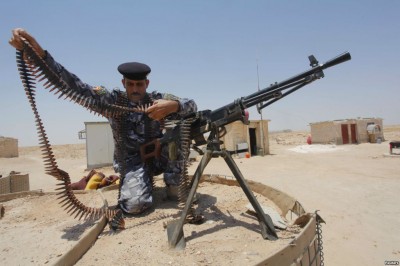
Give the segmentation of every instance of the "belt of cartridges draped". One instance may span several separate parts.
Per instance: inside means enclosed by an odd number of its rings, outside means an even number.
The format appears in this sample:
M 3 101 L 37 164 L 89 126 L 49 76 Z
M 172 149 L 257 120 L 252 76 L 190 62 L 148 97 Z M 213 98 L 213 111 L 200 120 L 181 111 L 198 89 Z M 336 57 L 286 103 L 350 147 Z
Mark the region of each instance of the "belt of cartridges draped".
M 59 168 L 36 105 L 35 94 L 36 83 L 43 83 L 43 87 L 56 95 L 59 94 L 58 98 L 68 99 L 86 108 L 90 111 L 107 118 L 114 118 L 117 123 L 115 139 L 119 148 L 116 157 L 119 167 L 120 181 L 118 197 L 119 198 L 124 178 L 126 174 L 126 152 L 125 147 L 127 135 L 127 127 L 125 117 L 131 112 L 142 112 L 153 102 L 149 96 L 145 103 L 147 105 L 136 108 L 129 108 L 126 93 L 121 93 L 115 104 L 109 104 L 84 95 L 70 87 L 62 78 L 49 68 L 46 63 L 26 40 L 24 40 L 24 49 L 16 51 L 16 59 L 19 73 L 27 97 L 32 109 L 35 118 L 40 147 L 45 167 L 45 173 L 54 177 L 61 182 L 57 186 L 60 202 L 67 212 L 79 219 L 97 219 L 103 216 L 107 217 L 110 228 L 114 230 L 123 229 L 125 225 L 122 211 L 118 208 L 110 208 L 106 206 L 99 208 L 88 207 L 78 200 L 70 186 L 71 182 L 69 174 Z M 187 160 L 185 160 L 185 164 L 180 183 L 183 191 L 179 197 L 183 203 L 187 189 Z M 187 126 L 183 130 L 182 139 L 183 153 L 187 155 L 189 150 L 189 140 Z M 152 130 L 150 126 L 150 119 L 146 115 L 145 122 L 145 130 Z M 151 163 L 146 162 L 146 166 L 149 170 L 151 175 L 153 174 Z M 147 136 L 153 136 L 152 132 L 148 132 Z M 184 119 L 180 122 L 185 124 Z

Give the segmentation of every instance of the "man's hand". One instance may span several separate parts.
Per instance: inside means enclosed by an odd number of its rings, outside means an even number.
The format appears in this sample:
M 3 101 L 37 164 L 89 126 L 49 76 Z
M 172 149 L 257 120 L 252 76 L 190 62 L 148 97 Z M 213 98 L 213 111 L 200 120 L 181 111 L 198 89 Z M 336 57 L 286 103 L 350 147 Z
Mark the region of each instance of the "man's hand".
M 146 112 L 150 118 L 154 119 L 155 120 L 160 120 L 172 113 L 175 113 L 179 111 L 179 102 L 173 100 L 169 100 L 159 99 L 154 102 L 152 106 L 148 108 Z
M 45 52 L 39 44 L 35 39 L 34 37 L 33 37 L 23 29 L 21 28 L 17 28 L 13 30 L 12 31 L 12 36 L 10 40 L 9 39 L 9 44 L 18 50 L 23 50 L 24 45 L 23 40 L 24 39 L 29 42 L 32 47 L 38 54 L 41 58 L 44 58 L 46 54 Z

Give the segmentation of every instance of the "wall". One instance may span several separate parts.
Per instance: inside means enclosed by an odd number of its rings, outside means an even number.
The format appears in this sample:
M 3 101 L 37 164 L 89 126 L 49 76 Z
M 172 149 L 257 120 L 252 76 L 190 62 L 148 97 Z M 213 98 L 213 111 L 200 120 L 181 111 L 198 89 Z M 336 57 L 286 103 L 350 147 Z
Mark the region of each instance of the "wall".
M 87 169 L 91 169 L 104 166 L 112 165 L 113 162 L 114 144 L 112 132 L 109 122 L 85 122 L 86 136 Z
M 258 155 L 262 155 L 269 154 L 269 147 L 268 120 L 251 120 L 249 125 L 247 126 L 250 128 L 255 128 L 256 132 L 256 141 L 258 150 L 260 154 Z
M 18 140 L 13 138 L 1 137 L 0 138 L 0 157 L 3 158 L 8 158 L 17 157 L 19 156 L 18 151 Z
M 343 124 L 348 126 L 349 138 L 351 144 L 351 124 L 356 124 L 356 137 L 357 143 L 365 143 L 370 141 L 370 137 L 367 131 L 367 126 L 370 122 L 380 126 L 381 130 L 376 136 L 376 138 L 380 137 L 382 141 L 384 141 L 383 128 L 382 118 L 359 118 L 357 119 L 348 119 L 329 121 L 314 123 L 310 123 L 311 131 L 312 143 L 316 143 L 325 144 L 330 143 L 339 145 L 343 144 L 343 141 L 341 127 Z
M 229 151 L 235 151 L 237 148 L 237 144 L 242 143 L 247 143 L 250 149 L 250 143 L 249 128 L 255 128 L 256 134 L 256 143 L 258 150 L 264 154 L 269 154 L 269 149 L 268 126 L 268 120 L 251 120 L 248 125 L 243 124 L 240 120 L 233 123 L 226 125 L 227 134 L 223 137 L 221 139 L 223 142 L 222 148 L 224 148 Z M 264 142 L 262 146 L 261 135 L 263 135 Z M 263 127 L 263 132 L 261 132 L 261 124 Z
M 336 144 L 341 141 L 341 136 L 339 131 L 338 133 L 338 127 L 334 125 L 335 124 L 331 121 L 325 121 L 327 122 L 323 122 L 315 123 L 311 124 L 311 133 L 312 143 L 320 143 L 324 144 L 331 143 Z
M 383 126 L 383 120 L 379 118 L 364 118 L 366 119 L 359 120 L 357 121 L 357 125 L 359 133 L 358 133 L 360 141 L 361 142 L 369 142 L 370 140 L 369 133 L 368 135 L 367 129 L 367 125 L 370 123 L 374 123 L 374 124 L 379 126 L 381 130 L 380 131 L 380 132 L 375 135 L 376 138 L 380 137 L 382 141 L 384 141 Z
M 237 147 L 237 144 L 242 143 L 248 143 L 249 139 L 248 126 L 239 121 L 236 121 L 236 122 L 229 124 L 225 126 L 227 133 L 221 140 L 223 141 L 223 148 L 224 148 L 229 151 L 235 151 Z

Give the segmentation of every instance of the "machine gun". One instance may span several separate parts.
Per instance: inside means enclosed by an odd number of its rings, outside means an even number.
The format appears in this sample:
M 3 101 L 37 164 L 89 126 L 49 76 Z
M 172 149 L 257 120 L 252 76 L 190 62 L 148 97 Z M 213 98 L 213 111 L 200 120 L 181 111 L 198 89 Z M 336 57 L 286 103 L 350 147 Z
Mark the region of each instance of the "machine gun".
M 189 139 L 195 141 L 195 147 L 206 144 L 206 149 L 190 183 L 190 191 L 187 197 L 186 203 L 181 215 L 180 219 L 169 224 L 167 228 L 169 246 L 174 247 L 181 248 L 185 247 L 185 242 L 183 234 L 183 225 L 187 216 L 199 183 L 200 178 L 206 166 L 213 157 L 223 157 L 241 187 L 255 210 L 261 227 L 261 233 L 264 239 L 275 240 L 278 238 L 271 219 L 262 209 L 252 192 L 249 188 L 242 174 L 232 158 L 230 152 L 220 148 L 222 142 L 218 139 L 223 136 L 226 132 L 225 126 L 236 121 L 241 121 L 245 124 L 248 124 L 248 117 L 245 110 L 250 107 L 256 106 L 259 111 L 273 103 L 292 93 L 306 85 L 311 83 L 316 80 L 324 77 L 323 70 L 351 59 L 350 53 L 346 52 L 320 65 L 313 55 L 309 56 L 311 69 L 278 83 L 272 84 L 268 87 L 250 95 L 236 100 L 232 103 L 215 110 L 207 110 L 198 112 L 185 117 L 183 121 L 190 121 L 190 125 L 185 132 L 190 135 Z M 142 156 L 156 156 L 157 151 L 162 144 L 174 142 L 179 142 L 182 131 L 182 124 L 178 124 L 172 129 L 167 131 L 162 138 L 142 146 L 143 153 L 148 145 L 155 145 L 153 152 Z M 206 141 L 204 134 L 210 132 Z

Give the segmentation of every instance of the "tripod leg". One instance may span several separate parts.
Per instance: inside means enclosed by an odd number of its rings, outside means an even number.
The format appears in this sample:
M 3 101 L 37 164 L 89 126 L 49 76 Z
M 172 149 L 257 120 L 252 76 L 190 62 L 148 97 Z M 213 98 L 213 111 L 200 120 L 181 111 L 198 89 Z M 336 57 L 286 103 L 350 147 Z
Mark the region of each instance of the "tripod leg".
M 182 212 L 179 220 L 172 222 L 167 225 L 167 230 L 169 246 L 171 247 L 175 247 L 179 249 L 183 249 L 185 247 L 185 243 L 183 231 L 183 226 L 190 207 L 192 203 L 195 194 L 202 174 L 205 168 L 211 159 L 212 157 L 212 151 L 206 151 L 201 160 L 195 172 L 191 185 L 192 185 L 184 208 Z
M 270 240 L 276 240 L 278 237 L 275 230 L 272 220 L 269 215 L 265 214 L 256 198 L 248 186 L 242 174 L 234 161 L 231 156 L 230 153 L 225 150 L 222 151 L 222 155 L 235 177 L 238 182 L 252 205 L 257 214 L 258 218 L 261 228 L 261 232 L 264 239 L 268 238 Z

